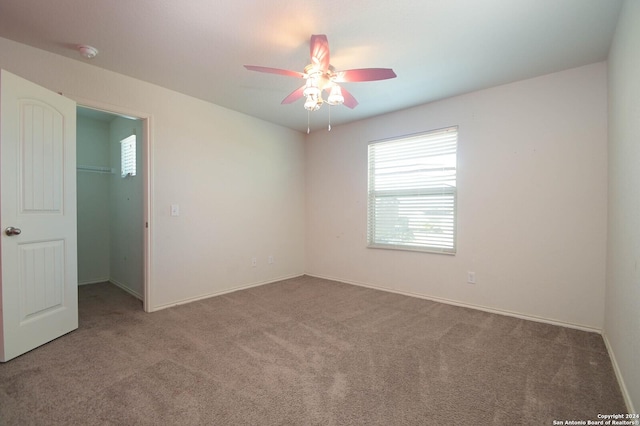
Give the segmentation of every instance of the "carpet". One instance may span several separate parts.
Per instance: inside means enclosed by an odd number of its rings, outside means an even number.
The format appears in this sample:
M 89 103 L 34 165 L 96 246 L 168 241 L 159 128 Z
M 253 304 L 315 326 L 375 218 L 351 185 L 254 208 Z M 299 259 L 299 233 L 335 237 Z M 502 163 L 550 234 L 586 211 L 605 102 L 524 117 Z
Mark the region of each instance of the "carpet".
M 0 366 L 0 425 L 485 425 L 552 425 L 554 420 L 597 420 L 597 414 L 625 413 L 625 405 L 601 335 L 474 310 L 307 276 L 303 276 L 146 314 L 138 301 L 109 282 L 79 287 L 79 329 Z

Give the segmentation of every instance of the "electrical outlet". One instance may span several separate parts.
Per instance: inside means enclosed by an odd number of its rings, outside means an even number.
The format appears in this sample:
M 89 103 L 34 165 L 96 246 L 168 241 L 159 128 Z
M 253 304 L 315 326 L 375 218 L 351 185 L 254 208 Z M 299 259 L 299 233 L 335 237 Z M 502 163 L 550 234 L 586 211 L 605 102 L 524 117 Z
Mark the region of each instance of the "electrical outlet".
M 256 267 L 257 265 L 257 259 L 256 257 L 252 257 L 251 260 L 252 267 Z
M 468 273 L 467 282 L 471 284 L 476 284 L 476 273 L 471 271 L 468 271 Z
M 274 263 L 274 259 L 273 255 L 269 255 L 271 256 L 268 256 L 268 264 L 272 264 Z

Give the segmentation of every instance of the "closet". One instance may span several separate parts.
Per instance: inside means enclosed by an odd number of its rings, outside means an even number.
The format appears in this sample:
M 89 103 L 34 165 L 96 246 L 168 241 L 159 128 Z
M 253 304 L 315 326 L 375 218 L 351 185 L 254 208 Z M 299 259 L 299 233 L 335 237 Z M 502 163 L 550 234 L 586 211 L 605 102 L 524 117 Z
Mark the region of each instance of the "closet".
M 142 167 L 142 121 L 86 108 L 78 107 L 77 114 L 76 156 L 77 162 L 78 279 L 78 285 L 90 284 L 108 281 L 118 286 L 138 298 L 143 300 L 143 190 Z M 127 168 L 123 174 L 123 160 Z

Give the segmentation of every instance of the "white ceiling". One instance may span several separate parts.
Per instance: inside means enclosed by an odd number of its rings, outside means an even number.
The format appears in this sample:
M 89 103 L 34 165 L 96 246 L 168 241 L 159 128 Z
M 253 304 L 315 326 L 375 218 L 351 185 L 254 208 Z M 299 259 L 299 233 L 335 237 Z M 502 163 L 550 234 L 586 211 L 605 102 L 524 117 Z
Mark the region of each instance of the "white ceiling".
M 309 0 L 134 0 L 1 0 L 0 5 L 0 36 L 166 87 L 241 112 L 300 131 L 307 130 L 307 113 L 301 100 L 289 105 L 280 105 L 281 100 L 303 83 L 293 78 L 244 70 L 243 64 L 248 64 L 302 71 L 309 60 L 309 39 L 312 34 L 327 34 L 333 64 L 337 70 L 372 67 L 393 68 L 398 77 L 392 80 L 343 84 L 361 102 L 354 110 L 341 106 L 331 108 L 331 123 L 337 125 L 480 89 L 606 60 L 621 4 L 619 0 L 371 0 L 367 1 Z M 311 114 L 311 130 L 326 128 L 329 106 Z M 92 61 L 81 58 L 74 47 L 82 43 L 94 46 L 101 52 Z

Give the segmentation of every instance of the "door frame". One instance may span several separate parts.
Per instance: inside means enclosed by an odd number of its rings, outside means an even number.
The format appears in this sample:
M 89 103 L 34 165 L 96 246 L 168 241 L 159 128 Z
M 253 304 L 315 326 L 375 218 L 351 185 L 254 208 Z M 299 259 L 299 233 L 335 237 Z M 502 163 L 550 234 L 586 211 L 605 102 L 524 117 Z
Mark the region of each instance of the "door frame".
M 143 169 L 142 175 L 143 179 L 143 275 L 143 308 L 145 312 L 153 312 L 152 295 L 151 253 L 152 241 L 151 224 L 152 201 L 152 157 L 151 153 L 152 147 L 152 115 L 150 114 L 94 100 L 83 98 L 68 94 L 63 94 L 77 103 L 77 107 L 83 107 L 101 111 L 112 114 L 140 120 L 142 122 L 143 136 L 143 151 L 142 155 Z

